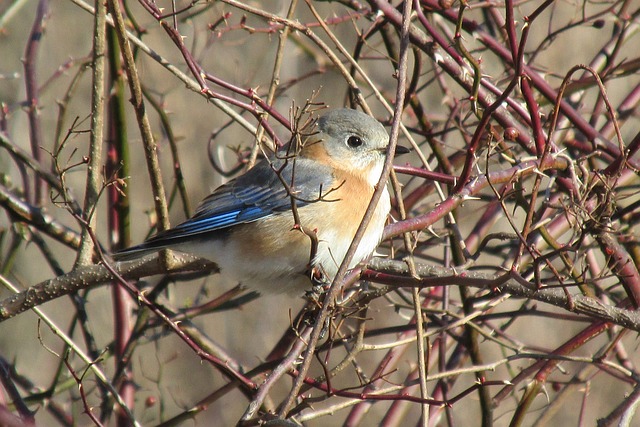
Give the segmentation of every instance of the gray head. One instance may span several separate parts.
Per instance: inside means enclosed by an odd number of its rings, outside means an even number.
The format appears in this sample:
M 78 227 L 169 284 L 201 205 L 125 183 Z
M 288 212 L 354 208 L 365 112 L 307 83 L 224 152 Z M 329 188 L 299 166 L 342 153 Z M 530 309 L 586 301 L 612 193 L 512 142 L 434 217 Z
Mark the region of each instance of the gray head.
M 338 109 L 327 112 L 317 120 L 317 133 L 310 137 L 301 153 L 304 157 L 311 158 L 330 163 L 335 167 L 362 173 L 372 177 L 371 181 L 377 182 L 384 162 L 386 150 L 389 142 L 389 137 L 384 127 L 375 119 L 359 111 L 348 109 Z

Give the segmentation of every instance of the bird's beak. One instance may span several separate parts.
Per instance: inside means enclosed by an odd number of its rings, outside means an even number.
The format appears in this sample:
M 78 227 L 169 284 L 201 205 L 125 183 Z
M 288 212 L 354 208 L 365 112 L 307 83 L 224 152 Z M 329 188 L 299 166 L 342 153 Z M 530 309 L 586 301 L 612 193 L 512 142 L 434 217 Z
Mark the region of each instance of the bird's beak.
M 400 145 L 396 145 L 395 150 L 395 154 L 396 156 L 409 153 L 410 151 L 410 149 L 406 147 Z

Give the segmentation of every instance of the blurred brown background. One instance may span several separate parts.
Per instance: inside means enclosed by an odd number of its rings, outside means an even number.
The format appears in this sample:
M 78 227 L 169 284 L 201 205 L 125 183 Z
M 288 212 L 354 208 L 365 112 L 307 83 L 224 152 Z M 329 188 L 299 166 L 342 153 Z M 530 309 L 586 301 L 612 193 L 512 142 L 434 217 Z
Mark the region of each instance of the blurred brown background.
M 91 54 L 93 17 L 72 1 L 54 0 L 49 2 L 44 34 L 39 43 L 36 66 L 39 89 L 38 112 L 41 129 L 42 168 L 53 171 L 50 153 L 57 148 L 75 119 L 77 132 L 70 135 L 58 157 L 63 164 L 77 164 L 88 151 L 91 107 L 91 70 L 86 67 Z M 191 208 L 227 178 L 215 172 L 208 157 L 211 153 L 226 169 L 236 164 L 235 148 L 251 149 L 256 138 L 199 93 L 186 88 L 182 82 L 143 52 L 136 53 L 142 83 L 167 114 L 176 139 Z M 178 2 L 175 8 L 188 10 L 178 15 L 179 30 L 189 51 L 206 72 L 244 89 L 252 88 L 264 98 L 271 81 L 279 31 L 272 31 L 274 23 L 220 2 Z M 163 327 L 146 330 L 132 359 L 136 390 L 134 414 L 142 425 L 155 425 L 183 411 L 229 381 Z M 571 23 L 619 4 L 557 1 L 534 21 L 527 45 L 536 55 L 531 65 L 555 88 L 573 65 L 590 63 L 610 36 L 617 17 L 611 12 L 572 27 Z M 244 367 L 255 367 L 271 350 L 303 304 L 302 299 L 283 295 L 262 297 L 241 307 L 192 318 L 193 324 Z M 4 107 L 4 130 L 14 145 L 31 153 L 23 61 L 38 1 L 5 1 L 0 7 L 0 101 Z M 333 107 L 346 106 L 348 85 L 324 53 L 305 35 L 294 31 L 286 46 L 274 108 L 286 117 L 292 105 L 301 106 L 317 92 L 315 100 Z M 0 355 L 38 388 L 47 389 L 56 378 L 64 343 L 30 311 L 0 324 Z M 25 227 L 4 214 L 0 216 L 2 274 L 24 288 L 55 276 Z M 469 96 L 423 54 L 417 95 L 432 121 L 448 155 L 465 151 L 465 141 L 450 132 L 451 98 L 462 99 Z M 577 413 L 583 413 L 582 424 L 590 425 L 613 409 L 633 388 L 601 374 L 588 383 L 589 390 L 572 394 L 549 425 L 577 425 Z M 152 196 L 134 111 L 127 105 L 127 130 L 131 153 L 129 180 L 133 243 L 142 242 L 154 221 Z M 565 342 L 586 324 L 535 317 L 535 325 L 524 315 L 509 332 L 522 341 L 512 343 L 542 353 Z M 329 28 L 351 53 L 361 31 L 370 27 L 376 15 L 354 11 L 339 2 L 312 2 L 323 18 L 337 20 Z M 169 286 L 162 300 L 175 309 L 203 303 L 236 285 L 221 282 L 216 275 Z M 145 32 L 143 42 L 190 76 L 183 57 L 152 16 L 139 3 L 127 1 L 128 13 Z M 379 36 L 367 41 L 360 64 L 386 98 L 392 102 L 396 86 L 395 71 Z M 88 327 L 102 350 L 113 342 L 112 296 L 108 286 L 101 286 L 87 293 Z M 187 422 L 194 425 L 234 425 L 249 403 L 236 389 Z M 471 53 L 482 57 L 482 71 L 493 84 L 504 89 L 509 80 L 504 61 L 483 50 L 478 40 L 465 32 L 464 42 Z M 89 425 L 75 382 L 62 373 L 54 397 L 75 419 L 76 425 Z M 400 309 L 388 300 L 379 299 L 369 309 L 370 329 L 406 323 L 412 313 L 410 307 Z M 173 165 L 165 132 L 156 113 L 148 107 L 157 143 L 167 192 L 174 190 Z M 79 331 L 68 331 L 75 315 L 67 296 L 41 306 L 56 325 L 83 346 Z M 607 93 L 613 105 L 618 105 L 640 82 L 637 70 L 608 82 Z M 477 396 L 473 395 L 452 406 L 456 425 L 479 425 Z M 8 188 L 21 189 L 22 173 L 5 150 L 0 150 L 0 175 Z M 76 200 L 83 201 L 87 167 L 80 165 L 66 172 L 66 184 Z M 629 37 L 620 47 L 619 60 L 637 57 L 637 13 L 629 22 Z M 481 214 L 470 201 L 456 215 L 463 236 L 469 233 Z M 44 237 L 65 272 L 72 268 L 76 253 L 54 240 Z M 61 223 L 79 232 L 81 227 L 63 207 L 50 202 L 42 208 Z M 514 396 L 494 412 L 494 425 L 508 425 L 523 383 Z M 532 361 L 526 358 L 490 373 L 492 380 L 509 380 Z M 99 204 L 97 236 L 108 247 L 107 203 L 104 196 Z M 387 120 L 391 117 L 374 97 L 371 89 L 358 77 L 363 93 L 379 120 Z M 378 425 L 389 409 L 389 402 L 377 402 L 360 425 Z M 286 16 L 289 2 L 248 2 L 252 6 L 276 15 Z M 414 364 L 413 353 L 389 375 L 389 385 L 402 382 Z M 576 110 L 587 114 L 598 92 L 590 87 L 587 95 L 575 91 Z M 546 396 L 539 396 L 525 425 L 534 425 L 537 412 L 558 395 L 549 385 Z M 481 340 L 485 364 L 505 357 L 506 350 Z M 358 358 L 358 366 L 369 375 L 383 353 L 369 351 Z M 40 402 L 33 402 L 38 426 L 59 424 Z M 347 409 L 310 421 L 308 425 L 341 425 Z M 90 374 L 83 382 L 93 406 L 101 403 L 96 381 Z M 538 2 L 522 2 L 516 7 L 517 29 L 522 29 L 522 19 L 538 6 Z M 624 140 L 631 140 L 640 128 L 636 111 L 622 129 Z M 308 25 L 316 22 L 306 3 L 297 6 L 295 19 Z M 443 259 L 442 246 L 435 244 L 421 252 L 427 263 Z M 605 336 L 581 348 L 576 355 L 591 356 L 607 342 Z M 631 365 L 637 364 L 635 332 L 624 337 Z M 482 22 L 486 16 L 480 2 L 472 2 L 465 16 Z M 445 34 L 453 34 L 454 26 L 434 13 L 429 19 Z M 275 404 L 289 391 L 290 379 L 280 381 L 272 393 Z M 181 204 L 176 200 L 170 209 L 172 224 L 185 219 Z M 474 377 L 469 374 L 449 391 L 452 396 L 471 386 Z M 439 200 L 431 193 L 413 213 L 429 211 Z M 419 405 L 411 404 L 403 423 L 418 423 Z M 101 365 L 108 376 L 113 374 L 112 353 L 106 351 Z M 467 103 L 461 102 L 463 127 L 474 121 Z M 522 300 L 501 302 L 501 311 L 519 310 Z M 335 51 L 335 46 L 318 25 L 310 27 Z M 353 371 L 333 386 L 357 384 Z M 286 128 L 270 120 L 283 141 L 290 137 Z M 546 120 L 552 105 L 537 95 Z M 412 129 L 417 127 L 414 114 L 408 113 L 404 123 Z M 369 340 L 369 344 L 393 341 L 394 334 Z M 210 84 L 212 88 L 247 103 L 245 98 Z M 71 364 L 82 374 L 86 366 L 74 357 Z M 509 231 L 509 224 L 498 222 L 492 231 Z M 397 162 L 420 164 L 414 154 Z M 559 372 L 553 378 L 562 383 L 571 376 Z M 401 176 L 409 190 L 420 184 Z M 500 254 L 486 254 L 498 267 Z M 157 278 L 147 278 L 141 286 L 156 284 Z M 158 2 L 167 12 L 172 8 L 170 2 Z M 549 39 L 549 34 L 562 27 L 567 29 Z M 574 373 L 578 363 L 562 366 Z M 61 119 L 60 103 L 64 101 L 67 110 Z M 257 123 L 251 115 L 242 113 L 253 126 Z M 0 288 L 0 297 L 5 298 L 12 292 Z M 133 300 L 130 307 L 133 316 L 139 308 Z M 544 310 L 561 313 L 561 309 L 544 306 Z M 621 204 L 634 203 L 636 193 Z M 423 152 L 435 164 L 427 146 Z M 208 26 L 218 21 L 219 25 L 212 32 Z M 433 424 L 447 425 L 444 417 Z M 322 373 L 316 365 L 311 374 Z M 11 251 L 14 240 L 20 249 Z M 608 120 L 603 113 L 599 125 Z M 417 57 L 411 56 L 410 70 Z

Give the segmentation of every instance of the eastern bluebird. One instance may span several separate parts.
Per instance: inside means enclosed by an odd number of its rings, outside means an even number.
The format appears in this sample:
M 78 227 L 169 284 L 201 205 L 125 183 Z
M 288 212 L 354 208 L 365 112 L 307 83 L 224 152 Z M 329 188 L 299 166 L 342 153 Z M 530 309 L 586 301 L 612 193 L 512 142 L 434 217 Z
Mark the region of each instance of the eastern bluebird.
M 329 112 L 318 119 L 314 131 L 302 139 L 295 153 L 291 150 L 261 161 L 241 176 L 219 187 L 200 204 L 192 218 L 169 230 L 161 232 L 141 244 L 116 254 L 116 259 L 128 259 L 166 248 L 195 255 L 216 262 L 221 273 L 234 280 L 262 292 L 301 292 L 311 286 L 310 271 L 321 272 L 328 281 L 334 278 L 368 206 L 382 172 L 389 137 L 381 123 L 366 114 L 350 109 L 337 109 Z M 372 253 L 380 242 L 390 207 L 389 192 L 385 189 L 349 268 L 353 267 Z M 397 153 L 409 151 L 403 147 L 398 147 Z

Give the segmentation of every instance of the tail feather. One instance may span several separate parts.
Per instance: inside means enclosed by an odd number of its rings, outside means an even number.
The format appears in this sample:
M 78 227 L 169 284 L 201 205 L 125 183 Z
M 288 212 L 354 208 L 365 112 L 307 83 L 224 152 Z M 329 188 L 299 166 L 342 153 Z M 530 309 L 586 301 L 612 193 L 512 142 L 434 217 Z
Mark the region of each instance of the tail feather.
M 117 261 L 130 261 L 141 258 L 147 255 L 157 252 L 167 246 L 150 245 L 146 243 L 142 243 L 142 244 L 125 249 L 112 254 L 113 259 Z

